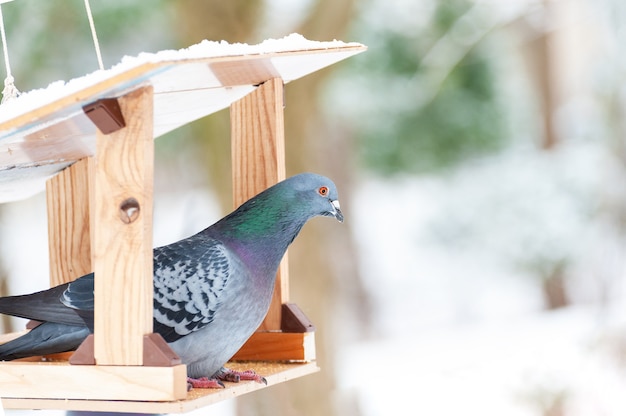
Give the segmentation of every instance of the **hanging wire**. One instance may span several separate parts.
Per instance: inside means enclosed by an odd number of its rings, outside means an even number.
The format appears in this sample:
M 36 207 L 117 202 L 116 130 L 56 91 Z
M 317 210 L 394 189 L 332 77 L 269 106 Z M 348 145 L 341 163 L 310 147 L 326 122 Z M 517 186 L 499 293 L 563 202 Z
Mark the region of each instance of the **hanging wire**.
M 93 18 L 90 6 L 89 0 L 85 0 L 85 5 L 92 34 L 94 45 L 95 50 L 97 57 L 100 70 L 104 70 L 104 67 L 102 58 L 98 39 Z
M 4 23 L 1 6 L 0 7 L 0 33 L 3 47 L 6 72 L 7 75 L 4 82 L 3 97 L 0 103 L 1 105 L 11 99 L 16 98 L 19 94 L 18 90 L 14 84 L 14 79 L 11 73 L 11 70 L 8 52 Z

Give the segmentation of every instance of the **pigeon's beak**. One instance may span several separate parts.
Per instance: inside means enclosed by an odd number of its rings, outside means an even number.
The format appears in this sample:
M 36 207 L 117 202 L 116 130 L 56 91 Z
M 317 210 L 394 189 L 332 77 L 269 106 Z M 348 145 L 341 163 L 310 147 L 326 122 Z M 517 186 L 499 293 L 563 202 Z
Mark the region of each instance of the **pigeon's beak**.
M 340 209 L 340 204 L 338 200 L 333 200 L 329 201 L 331 202 L 332 209 L 329 213 L 334 216 L 338 221 L 342 223 L 344 221 L 344 217 Z

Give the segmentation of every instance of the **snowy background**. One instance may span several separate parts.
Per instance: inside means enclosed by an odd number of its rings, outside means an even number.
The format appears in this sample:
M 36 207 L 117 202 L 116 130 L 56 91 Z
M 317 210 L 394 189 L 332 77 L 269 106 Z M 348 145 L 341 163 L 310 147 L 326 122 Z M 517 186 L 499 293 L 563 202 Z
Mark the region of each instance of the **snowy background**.
M 626 298 L 624 239 L 606 219 L 597 214 L 599 204 L 610 196 L 602 194 L 603 185 L 623 182 L 623 173 L 592 146 L 582 146 L 554 154 L 530 154 L 518 149 L 455 173 L 451 178 L 428 178 L 393 181 L 367 180 L 359 189 L 353 204 L 370 207 L 356 218 L 365 283 L 376 300 L 375 341 L 354 344 L 341 351 L 341 386 L 357 394 L 365 415 L 389 415 L 393 409 L 411 409 L 412 414 L 553 415 L 618 415 L 626 413 L 624 302 Z M 571 271 L 567 286 L 572 304 L 553 310 L 545 310 L 539 279 L 525 265 L 551 261 L 552 256 L 556 261 L 566 257 Z

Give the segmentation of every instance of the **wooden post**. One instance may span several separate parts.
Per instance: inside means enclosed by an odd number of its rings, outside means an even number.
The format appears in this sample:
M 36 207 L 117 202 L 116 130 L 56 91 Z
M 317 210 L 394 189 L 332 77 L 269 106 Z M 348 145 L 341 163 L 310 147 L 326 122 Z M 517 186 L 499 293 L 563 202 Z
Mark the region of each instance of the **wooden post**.
M 283 81 L 279 78 L 273 78 L 260 85 L 255 91 L 231 105 L 232 174 L 234 201 L 236 207 L 258 193 L 284 179 L 285 179 L 285 155 Z M 288 264 L 286 254 L 278 270 L 273 299 L 268 313 L 260 329 L 263 330 L 276 331 L 281 329 L 281 305 L 288 301 Z
M 143 336 L 152 332 L 152 289 L 153 285 L 152 222 L 152 205 L 154 156 L 153 139 L 153 99 L 152 86 L 138 89 L 119 99 L 119 103 L 126 120 L 126 127 L 106 136 L 98 130 L 94 170 L 94 186 L 91 193 L 93 246 L 93 264 L 96 277 L 95 284 L 94 356 L 97 365 L 143 365 Z
M 73 280 L 92 271 L 90 218 L 89 205 L 89 183 L 91 158 L 85 158 L 75 163 L 47 181 L 46 189 L 50 267 L 50 283 L 51 287 Z

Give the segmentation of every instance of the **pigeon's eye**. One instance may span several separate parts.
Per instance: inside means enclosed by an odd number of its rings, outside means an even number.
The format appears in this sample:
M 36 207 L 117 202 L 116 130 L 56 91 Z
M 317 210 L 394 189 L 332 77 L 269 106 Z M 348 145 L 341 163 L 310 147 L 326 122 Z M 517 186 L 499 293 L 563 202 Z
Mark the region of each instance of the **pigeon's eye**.
M 327 195 L 329 191 L 327 187 L 325 186 L 323 186 L 318 189 L 318 193 L 322 196 L 326 196 Z

